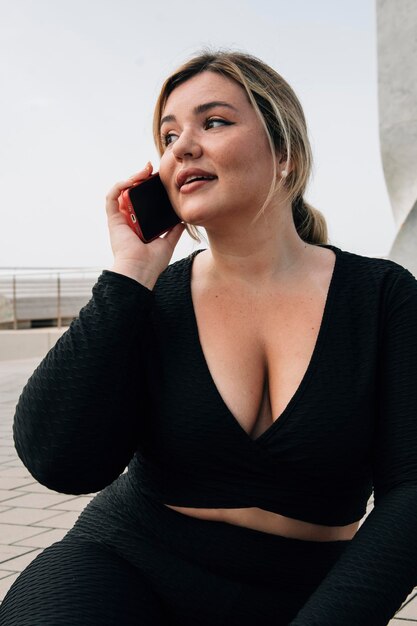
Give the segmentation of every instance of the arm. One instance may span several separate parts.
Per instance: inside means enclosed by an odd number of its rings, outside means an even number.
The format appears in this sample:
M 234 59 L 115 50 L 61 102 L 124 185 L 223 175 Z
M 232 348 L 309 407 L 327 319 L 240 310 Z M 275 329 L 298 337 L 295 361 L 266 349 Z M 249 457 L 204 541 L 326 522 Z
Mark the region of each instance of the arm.
M 374 452 L 374 477 L 375 507 L 341 557 L 292 622 L 293 626 L 385 626 L 417 583 L 417 282 L 410 272 L 401 268 L 391 290 L 382 332 L 382 352 L 380 356 L 380 374 L 379 397 Z
M 139 424 L 147 415 L 147 391 L 144 382 L 147 350 L 144 342 L 149 334 L 148 313 L 152 305 L 154 292 L 132 279 L 110 271 L 104 271 L 93 289 L 93 297 L 35 371 L 24 388 L 17 406 L 13 428 L 16 448 L 21 460 L 39 482 L 54 490 L 76 494 L 97 491 L 111 482 L 123 471 L 137 447 Z
M 119 209 L 118 198 L 123 190 L 146 179 L 152 174 L 151 163 L 128 180 L 115 184 L 106 197 L 106 208 L 110 238 L 114 257 L 114 271 L 104 271 L 93 289 L 93 297 L 32 375 L 19 399 L 14 422 L 15 446 L 22 461 L 37 480 L 51 489 L 72 494 L 88 493 L 100 490 L 114 480 L 125 468 L 137 448 L 141 425 L 150 411 L 146 381 L 147 359 L 151 352 L 151 340 L 148 315 L 153 299 L 152 289 L 161 273 L 167 266 L 184 227 L 180 223 L 164 236 L 145 244 L 133 233 Z

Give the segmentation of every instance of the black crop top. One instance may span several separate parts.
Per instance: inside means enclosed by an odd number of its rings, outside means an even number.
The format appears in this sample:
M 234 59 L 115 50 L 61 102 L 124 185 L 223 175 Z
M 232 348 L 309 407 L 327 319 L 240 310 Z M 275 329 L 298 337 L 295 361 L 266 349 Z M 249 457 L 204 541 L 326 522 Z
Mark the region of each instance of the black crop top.
M 14 422 L 15 445 L 22 460 L 38 481 L 57 491 L 76 494 L 97 491 L 112 482 L 129 463 L 129 471 L 145 492 L 165 503 L 179 506 L 225 508 L 258 507 L 309 522 L 332 526 L 346 525 L 363 517 L 373 487 L 376 506 L 334 568 L 293 623 L 298 625 L 381 624 L 385 622 L 341 621 L 340 585 L 348 585 L 345 600 L 353 615 L 368 615 L 361 599 L 354 594 L 355 584 L 367 589 L 366 597 L 382 602 L 387 572 L 390 576 L 390 599 L 384 599 L 381 615 L 390 615 L 417 582 L 417 282 L 409 271 L 392 261 L 361 256 L 328 245 L 337 255 L 316 345 L 302 382 L 279 418 L 260 436 L 253 440 L 237 422 L 217 391 L 202 353 L 191 296 L 190 281 L 192 261 L 199 250 L 165 268 L 152 291 L 132 279 L 104 270 L 93 290 L 93 297 L 31 377 L 20 398 Z M 328 609 L 335 605 L 335 621 L 324 622 L 319 613 L 323 601 Z M 357 569 L 358 581 L 352 582 L 352 567 Z

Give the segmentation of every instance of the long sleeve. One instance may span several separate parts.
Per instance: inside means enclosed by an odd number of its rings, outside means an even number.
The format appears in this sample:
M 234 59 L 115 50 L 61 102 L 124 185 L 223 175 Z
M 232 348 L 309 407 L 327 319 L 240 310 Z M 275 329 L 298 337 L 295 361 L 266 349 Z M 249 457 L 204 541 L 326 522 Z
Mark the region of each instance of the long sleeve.
M 373 455 L 375 507 L 337 562 L 292 622 L 291 626 L 385 626 L 417 583 L 417 282 L 408 270 L 397 266 L 397 275 L 386 297 L 385 313 L 382 321 L 378 400 Z
M 47 355 L 32 375 L 22 392 L 16 410 L 13 428 L 16 449 L 22 461 L 37 480 L 48 487 L 60 492 L 76 494 L 98 491 L 111 482 L 122 472 L 135 452 L 142 420 L 146 419 L 148 401 L 145 371 L 149 338 L 149 314 L 153 301 L 153 292 L 130 278 L 104 270 L 93 289 L 92 298 Z

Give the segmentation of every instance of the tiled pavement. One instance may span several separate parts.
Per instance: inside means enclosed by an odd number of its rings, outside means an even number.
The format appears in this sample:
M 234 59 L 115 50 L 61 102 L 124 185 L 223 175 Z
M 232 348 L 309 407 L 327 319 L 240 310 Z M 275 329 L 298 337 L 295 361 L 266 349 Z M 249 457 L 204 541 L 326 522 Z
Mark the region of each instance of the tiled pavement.
M 80 496 L 76 497 L 51 491 L 36 482 L 19 460 L 13 447 L 11 427 L 14 410 L 20 391 L 29 376 L 40 359 L 29 359 L 16 361 L 0 361 L 0 602 L 18 575 L 42 549 L 61 539 L 72 526 L 83 508 L 90 500 L 92 496 Z M 417 587 L 390 623 L 390 626 L 417 626 Z
M 36 482 L 23 465 L 15 452 L 12 439 L 12 421 L 14 410 L 20 391 L 27 379 L 38 363 L 40 359 L 29 359 L 16 361 L 0 361 L 0 602 L 18 575 L 42 549 L 61 539 L 72 526 L 83 508 L 90 500 L 92 496 L 75 496 L 57 493 L 48 489 Z

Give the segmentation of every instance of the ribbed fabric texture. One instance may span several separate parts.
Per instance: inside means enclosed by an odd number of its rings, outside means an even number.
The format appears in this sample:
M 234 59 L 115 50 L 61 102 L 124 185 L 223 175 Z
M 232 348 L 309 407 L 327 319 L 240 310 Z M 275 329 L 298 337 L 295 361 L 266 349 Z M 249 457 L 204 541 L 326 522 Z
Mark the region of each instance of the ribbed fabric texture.
M 93 297 L 35 371 L 23 391 L 18 404 L 13 428 L 16 449 L 23 462 L 36 479 L 50 488 L 63 493 L 79 494 L 97 491 L 109 484 L 122 472 L 137 448 L 140 420 L 146 413 L 146 396 L 143 381 L 148 332 L 147 315 L 153 300 L 152 291 L 132 280 L 116 273 L 104 272 L 93 289 Z
M 344 550 L 347 542 L 310 542 L 291 539 L 228 524 L 198 519 L 183 515 L 141 495 L 137 498 L 135 510 L 125 506 L 132 501 L 128 477 L 125 473 L 118 482 L 117 492 L 110 487 L 103 490 L 86 508 L 73 528 L 64 539 L 42 552 L 15 581 L 0 607 L 0 626 L 140 626 L 231 626 L 287 626 Z M 108 497 L 118 499 L 119 507 L 108 501 Z
M 98 490 L 112 482 L 129 462 L 129 479 L 149 496 L 169 504 L 197 507 L 259 507 L 306 521 L 328 525 L 345 525 L 362 517 L 373 485 L 376 507 L 349 546 L 292 623 L 298 626 L 385 625 L 417 581 L 417 281 L 407 270 L 394 262 L 357 255 L 328 245 L 336 254 L 336 263 L 314 352 L 301 384 L 278 420 L 255 441 L 248 436 L 231 414 L 214 385 L 199 342 L 190 289 L 191 264 L 196 253 L 169 266 L 160 276 L 153 292 L 134 281 L 105 270 L 93 291 L 93 298 L 35 372 L 23 392 L 16 413 L 14 429 L 17 451 L 28 468 L 41 483 L 64 493 L 82 493 Z
M 0 607 L 0 626 L 139 626 L 174 625 L 161 599 L 138 571 L 115 554 L 92 542 L 65 538 L 63 541 L 53 544 L 36 557 L 14 583 Z

